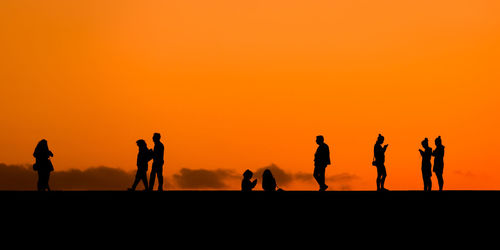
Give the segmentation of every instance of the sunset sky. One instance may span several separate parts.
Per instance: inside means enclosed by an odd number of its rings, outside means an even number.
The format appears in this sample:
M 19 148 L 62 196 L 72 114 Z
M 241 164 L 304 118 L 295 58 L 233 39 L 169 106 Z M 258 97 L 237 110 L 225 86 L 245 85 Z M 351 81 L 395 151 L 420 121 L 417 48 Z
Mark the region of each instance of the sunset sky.
M 387 176 L 386 187 L 392 190 L 422 189 L 420 143 L 427 136 L 433 149 L 434 139 L 440 135 L 446 148 L 444 173 L 445 189 L 500 189 L 500 3 L 496 0 L 430 0 L 412 1 L 390 0 L 350 0 L 306 1 L 284 0 L 221 1 L 185 0 L 180 1 L 74 0 L 1 0 L 0 8 L 0 163 L 18 165 L 34 163 L 33 151 L 38 141 L 45 138 L 54 154 L 53 163 L 57 172 L 103 166 L 131 171 L 136 170 L 137 140 L 143 137 L 151 148 L 153 132 L 160 132 L 166 149 L 164 174 L 174 189 L 182 186 L 175 183 L 176 177 L 196 170 L 229 175 L 225 189 L 239 189 L 239 177 L 247 168 L 255 171 L 273 164 L 294 178 L 283 186 L 288 190 L 317 190 L 317 185 L 310 179 L 300 177 L 312 174 L 316 135 L 322 134 L 331 151 L 332 165 L 327 168 L 327 183 L 334 189 L 375 190 L 376 169 L 371 164 L 374 144 L 379 133 L 384 135 L 389 146 L 386 155 Z

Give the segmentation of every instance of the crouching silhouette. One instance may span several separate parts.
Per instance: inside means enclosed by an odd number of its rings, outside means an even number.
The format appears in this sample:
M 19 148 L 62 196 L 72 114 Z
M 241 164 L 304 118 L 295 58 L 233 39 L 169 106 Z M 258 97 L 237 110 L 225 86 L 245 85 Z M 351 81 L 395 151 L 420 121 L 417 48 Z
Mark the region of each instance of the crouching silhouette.
M 278 190 L 277 189 L 277 185 L 276 181 L 274 177 L 269 169 L 267 169 L 263 172 L 262 179 L 262 187 L 264 191 L 270 191 L 270 192 Z
M 241 185 L 241 190 L 244 191 L 252 191 L 252 189 L 256 186 L 257 182 L 257 180 L 256 179 L 252 181 L 251 180 L 252 176 L 253 178 L 253 172 L 249 170 L 246 170 L 243 174 L 243 179 Z

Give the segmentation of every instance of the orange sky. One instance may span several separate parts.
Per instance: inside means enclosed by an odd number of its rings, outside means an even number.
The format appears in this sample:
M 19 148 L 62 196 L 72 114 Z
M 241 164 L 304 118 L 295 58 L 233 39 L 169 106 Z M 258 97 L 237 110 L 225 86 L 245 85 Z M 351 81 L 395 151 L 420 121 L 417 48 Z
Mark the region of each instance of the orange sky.
M 333 165 L 327 169 L 327 175 L 349 173 L 358 177 L 351 187 L 356 190 L 375 189 L 376 170 L 371 165 L 373 145 L 378 133 L 383 133 L 389 146 L 386 163 L 388 174 L 386 185 L 389 189 L 422 189 L 419 150 L 423 137 L 429 137 L 433 148 L 434 138 L 441 134 L 445 147 L 445 189 L 500 189 L 500 131 L 499 102 L 500 86 L 500 2 L 495 0 L 389 1 L 353 0 L 337 1 L 128 1 L 2 0 L 0 4 L 0 162 L 11 164 L 31 163 L 35 144 L 45 137 L 55 155 L 53 161 L 56 169 L 85 168 L 100 165 L 135 170 L 136 140 L 144 137 L 151 147 L 153 131 L 162 133 L 166 149 L 165 175 L 171 176 L 182 168 L 201 169 L 231 169 L 239 173 L 248 168 L 255 170 L 273 163 L 291 173 L 312 173 L 316 134 L 323 134 L 331 148 Z M 316 189 L 315 185 L 295 184 L 287 189 Z

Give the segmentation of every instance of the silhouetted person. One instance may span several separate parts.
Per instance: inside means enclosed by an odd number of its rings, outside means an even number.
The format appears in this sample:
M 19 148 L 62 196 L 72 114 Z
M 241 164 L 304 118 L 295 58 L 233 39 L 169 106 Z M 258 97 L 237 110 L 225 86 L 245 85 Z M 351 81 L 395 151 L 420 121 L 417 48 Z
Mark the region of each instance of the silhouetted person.
M 432 187 L 432 183 L 431 179 L 432 173 L 432 167 L 431 163 L 432 153 L 432 148 L 429 147 L 428 142 L 428 138 L 425 138 L 421 143 L 424 149 L 425 150 L 419 149 L 422 159 L 422 164 L 421 168 L 424 186 L 424 191 L 431 191 Z
M 444 155 L 445 151 L 444 150 L 444 146 L 442 145 L 442 141 L 440 136 L 439 136 L 435 139 L 435 143 L 436 147 L 432 154 L 434 157 L 434 166 L 433 170 L 435 173 L 438 180 L 439 190 L 440 191 L 444 190 L 443 189 L 444 183 L 443 177 L 444 161 Z
M 241 185 L 241 190 L 244 191 L 252 191 L 252 189 L 256 186 L 257 182 L 257 180 L 256 179 L 252 181 L 251 180 L 252 176 L 253 178 L 253 172 L 249 170 L 246 170 L 243 174 L 243 179 Z
M 315 153 L 314 158 L 314 170 L 313 175 L 315 179 L 319 185 L 319 191 L 325 191 L 328 187 L 325 183 L 325 175 L 326 167 L 331 164 L 330 159 L 330 154 L 328 145 L 324 142 L 324 137 L 320 135 L 316 137 L 316 142 L 318 145 L 318 147 Z
M 386 176 L 387 176 L 385 164 L 385 153 L 387 149 L 388 145 L 389 144 L 387 144 L 382 147 L 382 145 L 384 141 L 384 138 L 380 133 L 374 147 L 374 155 L 375 161 L 374 159 L 373 165 L 377 167 L 377 177 L 376 181 L 377 187 L 377 191 L 389 191 L 384 187 Z
M 138 155 L 137 158 L 137 170 L 134 182 L 132 186 L 129 190 L 131 191 L 135 190 L 139 182 L 142 180 L 145 188 L 145 190 L 149 190 L 147 178 L 148 163 L 152 158 L 153 153 L 152 150 L 147 148 L 147 144 L 144 140 L 140 139 L 136 143 L 139 149 Z
M 54 169 L 51 160 L 48 158 L 53 157 L 53 153 L 49 150 L 47 142 L 44 138 L 37 145 L 33 154 L 36 160 L 35 164 L 33 165 L 33 169 L 38 172 L 38 180 L 37 187 L 38 191 L 46 191 L 44 190 L 50 191 L 49 184 L 48 185 L 50 174 Z
M 277 186 L 276 181 L 271 172 L 269 169 L 267 169 L 263 172 L 262 181 L 262 187 L 264 191 L 276 191 Z
M 156 176 L 158 179 L 158 191 L 162 191 L 163 189 L 163 177 L 162 172 L 163 174 L 164 156 L 164 146 L 160 141 L 161 137 L 159 133 L 155 133 L 153 136 L 154 145 L 153 156 L 152 171 L 151 169 L 150 177 L 149 190 L 153 190 L 154 185 Z

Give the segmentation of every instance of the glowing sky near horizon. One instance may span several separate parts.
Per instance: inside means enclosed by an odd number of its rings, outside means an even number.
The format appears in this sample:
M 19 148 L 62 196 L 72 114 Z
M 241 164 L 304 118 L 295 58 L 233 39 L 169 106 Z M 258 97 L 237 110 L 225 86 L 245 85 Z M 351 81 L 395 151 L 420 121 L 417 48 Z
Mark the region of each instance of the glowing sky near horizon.
M 327 169 L 327 176 L 345 173 L 359 177 L 349 184 L 355 190 L 374 189 L 376 170 L 371 165 L 373 145 L 379 133 L 384 135 L 389 146 L 386 165 L 388 174 L 386 185 L 389 189 L 422 189 L 419 144 L 427 136 L 431 143 L 440 134 L 445 148 L 445 189 L 500 189 L 500 115 L 500 60 L 500 2 L 483 0 L 403 1 L 388 0 L 324 1 L 196 1 L 123 1 L 5 0 L 0 2 L 0 163 L 21 164 L 33 162 L 32 153 L 37 142 L 44 137 L 55 156 L 53 160 L 56 169 L 84 169 L 94 166 L 109 166 L 134 171 L 137 151 L 135 141 L 143 137 L 151 148 L 153 132 L 162 133 L 166 151 L 165 176 L 171 176 L 183 169 L 228 169 L 240 174 L 246 169 L 256 170 L 273 163 L 289 173 L 312 173 L 316 134 L 323 134 L 331 149 L 332 166 Z M 317 189 L 314 183 L 291 183 L 287 189 Z

